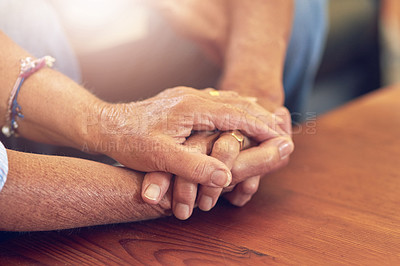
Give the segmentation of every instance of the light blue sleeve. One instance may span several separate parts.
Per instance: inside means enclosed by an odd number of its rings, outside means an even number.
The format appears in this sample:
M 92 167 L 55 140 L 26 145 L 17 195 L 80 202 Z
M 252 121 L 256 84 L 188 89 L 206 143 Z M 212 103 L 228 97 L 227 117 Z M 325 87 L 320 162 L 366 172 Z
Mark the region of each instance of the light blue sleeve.
M 3 144 L 0 141 L 0 192 L 3 187 L 6 181 L 8 172 L 8 159 L 6 150 Z
M 328 15 L 329 1 L 325 0 L 295 0 L 295 10 L 292 31 L 289 45 L 287 51 L 285 63 L 284 74 L 285 104 L 292 114 L 292 119 L 301 121 L 306 119 L 304 110 L 305 111 L 308 99 L 311 93 L 317 71 L 319 67 L 323 52 L 328 29 Z

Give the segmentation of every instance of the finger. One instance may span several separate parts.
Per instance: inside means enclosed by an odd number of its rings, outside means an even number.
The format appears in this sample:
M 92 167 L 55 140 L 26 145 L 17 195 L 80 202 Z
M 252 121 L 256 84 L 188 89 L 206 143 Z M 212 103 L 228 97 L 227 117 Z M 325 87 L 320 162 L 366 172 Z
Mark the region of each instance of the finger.
M 151 172 L 146 174 L 142 183 L 142 199 L 146 202 L 150 204 L 158 204 L 161 199 L 163 198 L 169 187 L 171 182 L 172 174 L 164 172 Z M 201 153 L 207 154 L 211 153 L 211 148 L 214 141 L 219 135 L 219 132 L 198 132 L 200 133 L 195 133 L 186 141 L 185 145 L 189 145 L 201 151 Z
M 275 112 L 275 115 L 281 118 L 283 121 L 282 123 L 278 123 L 278 124 L 290 137 L 292 134 L 291 115 L 287 108 L 283 107 L 279 107 Z
M 142 191 L 141 195 L 143 200 L 147 203 L 152 204 L 158 204 L 161 199 L 163 198 L 169 187 L 171 182 L 172 174 L 164 172 L 151 172 L 146 174 L 145 175 L 142 184 Z
M 236 138 L 229 134 L 222 134 L 219 138 L 214 144 L 212 149 L 211 156 L 219 160 L 224 163 L 229 169 L 233 166 L 234 162 L 239 154 L 240 150 L 240 143 L 236 139 Z M 217 188 L 205 186 L 200 186 L 198 197 L 198 205 L 200 209 L 204 211 L 208 211 L 214 207 L 221 193 L 222 188 Z
M 241 97 L 237 92 L 231 91 L 217 91 L 210 88 L 203 90 L 198 90 L 191 88 L 182 86 L 164 90 L 164 91 L 157 95 L 160 97 L 175 97 L 179 96 L 186 97 L 187 102 L 192 105 L 195 113 L 200 114 L 200 119 L 195 119 L 194 130 L 211 130 L 218 129 L 223 131 L 239 129 L 244 131 L 248 137 L 259 137 L 259 142 L 282 133 L 276 125 L 278 123 L 282 123 L 281 118 L 270 112 L 264 109 L 261 105 L 257 104 L 254 98 Z M 218 126 L 218 122 L 214 123 L 214 118 L 221 115 L 228 116 L 233 120 L 226 124 L 226 128 Z M 241 125 L 236 128 L 230 124 L 242 120 Z M 202 115 L 208 110 L 211 114 Z M 252 128 L 253 134 L 248 133 Z M 218 94 L 210 94 L 215 91 Z M 193 107 L 193 101 L 197 103 Z M 247 128 L 242 128 L 245 124 Z
M 265 123 L 271 128 L 280 134 L 284 133 L 281 128 L 277 125 L 285 122 L 282 118 L 274 113 L 270 112 L 257 103 L 257 98 L 253 97 L 244 97 L 240 96 L 237 92 L 233 91 L 217 91 L 211 88 L 208 88 L 202 91 L 206 93 L 206 97 L 208 92 L 208 98 L 221 104 L 226 103 L 230 104 L 236 107 L 241 108 Z
M 164 138 L 160 142 L 162 146 L 157 151 L 152 154 L 151 161 L 149 162 L 150 166 L 150 171 L 159 171 L 168 172 L 178 176 L 184 177 L 189 181 L 193 183 L 198 183 L 214 187 L 225 187 L 229 185 L 232 179 L 231 173 L 224 163 L 214 158 L 204 154 L 201 154 L 199 148 L 191 145 L 187 146 L 176 144 L 172 138 L 168 139 Z
M 173 193 L 173 198 L 172 209 L 174 214 L 178 219 L 182 220 L 186 220 L 191 216 L 193 209 L 196 197 L 197 191 L 197 184 L 191 182 L 181 177 L 176 177 L 175 179 Z
M 228 193 L 224 194 L 224 197 L 233 205 L 241 207 L 245 205 L 257 191 L 259 186 L 260 178 L 260 176 L 255 176 L 247 179 L 237 185 L 236 186 L 233 191 Z
M 215 104 L 200 98 L 197 98 L 197 104 L 192 108 L 193 114 L 193 128 L 195 131 L 198 127 L 222 131 L 235 130 L 241 130 L 245 135 L 253 138 L 259 141 L 263 141 L 267 139 L 279 136 L 280 134 L 267 124 L 266 124 L 264 120 L 252 115 L 248 111 L 230 104 L 225 103 Z
M 294 145 L 290 137 L 280 137 L 266 141 L 255 147 L 250 148 L 241 152 L 237 158 L 231 171 L 234 177 L 232 184 L 236 184 L 252 176 L 264 175 L 287 164 L 289 155 L 291 154 L 294 149 Z
M 224 99 L 223 97 L 219 97 L 219 101 L 222 105 L 222 103 L 226 103 L 230 104 L 247 112 L 261 121 L 269 127 L 274 131 L 281 135 L 286 133 L 277 125 L 285 123 L 285 121 L 274 113 L 272 113 L 267 110 L 260 105 L 253 101 L 251 101 L 244 97 L 237 98 L 231 99 Z
M 243 131 L 247 136 L 256 138 L 259 142 L 282 134 L 281 129 L 275 125 L 280 118 L 269 112 L 256 103 L 252 100 L 248 100 L 244 97 L 239 96 L 236 92 L 228 91 L 218 91 L 218 96 L 211 96 L 210 91 L 216 91 L 208 89 L 204 91 L 186 87 L 175 87 L 177 88 L 168 89 L 159 94 L 159 97 L 171 97 L 182 96 L 192 108 L 193 130 L 213 130 L 218 129 L 222 131 L 233 130 L 238 129 Z M 190 116 L 185 116 L 185 118 L 190 118 Z M 197 104 L 193 105 L 194 101 Z
M 203 211 L 208 211 L 212 209 L 215 205 L 217 203 L 218 199 L 221 194 L 222 190 L 222 188 L 214 188 L 203 185 L 199 187 L 198 198 L 198 207 Z
M 222 133 L 219 138 L 215 142 L 212 149 L 211 156 L 217 159 L 222 162 L 230 169 L 233 165 L 240 151 L 240 142 L 230 133 Z
M 172 209 L 174 214 L 178 219 L 185 220 L 191 216 L 196 197 L 197 191 L 197 183 L 194 183 L 181 177 L 176 177 L 174 184 L 172 204 Z M 209 154 L 214 141 L 219 136 L 219 132 L 198 132 L 193 134 L 185 143 L 184 145 L 205 154 Z
M 211 152 L 213 146 L 216 139 L 220 136 L 221 132 L 217 131 L 202 131 L 198 132 L 193 132 L 192 134 L 184 143 L 185 146 L 193 149 L 193 150 L 197 149 L 200 153 L 209 155 Z

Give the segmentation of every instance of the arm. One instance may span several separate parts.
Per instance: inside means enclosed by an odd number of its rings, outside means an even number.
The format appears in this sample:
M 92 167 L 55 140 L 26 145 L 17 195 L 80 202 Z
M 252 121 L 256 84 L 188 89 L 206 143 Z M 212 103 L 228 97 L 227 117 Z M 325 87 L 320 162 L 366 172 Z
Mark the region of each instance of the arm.
M 220 87 L 224 90 L 234 90 L 245 96 L 257 97 L 261 105 L 269 110 L 274 111 L 276 107 L 282 106 L 284 98 L 282 81 L 284 61 L 292 24 L 293 10 L 293 0 L 254 0 L 250 1 L 236 0 L 204 0 L 200 1 L 194 0 L 181 1 L 171 0 L 157 0 L 152 2 L 181 34 L 196 42 L 211 59 L 222 67 L 223 75 L 220 81 Z
M 21 92 L 18 97 L 18 101 L 21 106 L 25 118 L 19 121 L 19 127 L 18 131 L 21 136 L 37 141 L 45 143 L 75 147 L 80 149 L 85 141 L 89 136 L 84 131 L 84 126 L 88 118 L 96 113 L 102 102 L 86 90 L 65 76 L 56 71 L 45 68 L 30 76 L 22 85 Z M 10 92 L 19 73 L 20 67 L 20 59 L 30 56 L 29 54 L 18 46 L 0 31 L 0 41 L 1 45 L 0 54 L 0 88 L 0 122 L 2 127 L 4 125 L 8 99 Z
M 74 147 L 87 152 L 102 153 L 111 157 L 128 167 L 141 171 L 165 171 L 180 175 L 186 176 L 199 183 L 220 187 L 230 182 L 231 174 L 228 168 L 218 160 L 202 154 L 195 154 L 185 150 L 182 144 L 193 130 L 213 129 L 226 130 L 240 129 L 248 135 L 262 140 L 278 134 L 270 128 L 274 118 L 260 107 L 235 94 L 226 92 L 222 97 L 214 97 L 207 92 L 184 87 L 167 90 L 154 97 L 144 101 L 124 104 L 111 104 L 102 101 L 65 76 L 51 69 L 42 69 L 28 78 L 23 84 L 18 100 L 25 118 L 19 120 L 18 132 L 21 136 L 40 142 Z M 0 32 L 0 87 L 4 89 L 0 90 L 0 122 L 4 125 L 8 97 L 19 72 L 19 60 L 30 55 Z M 260 115 L 268 120 L 269 124 L 256 117 Z M 186 166 L 181 167 L 180 163 Z
M 239 0 L 233 0 L 228 2 L 230 3 L 230 28 L 229 37 L 225 52 L 224 61 L 223 76 L 221 80 L 221 88 L 225 90 L 233 90 L 239 92 L 241 95 L 257 97 L 260 104 L 272 112 L 275 108 L 283 105 L 284 97 L 282 80 L 284 63 L 292 23 L 293 1 L 291 0 L 270 1 L 262 0 L 245 1 Z
M 113 223 L 118 223 L 156 218 L 170 214 L 170 192 L 163 198 L 159 205 L 150 205 L 143 202 L 140 196 L 140 191 L 143 174 L 129 170 L 86 160 L 57 156 L 35 155 L 8 150 L 9 166 L 9 172 L 7 181 L 3 189 L 0 193 L 0 230 L 19 231 L 53 230 Z

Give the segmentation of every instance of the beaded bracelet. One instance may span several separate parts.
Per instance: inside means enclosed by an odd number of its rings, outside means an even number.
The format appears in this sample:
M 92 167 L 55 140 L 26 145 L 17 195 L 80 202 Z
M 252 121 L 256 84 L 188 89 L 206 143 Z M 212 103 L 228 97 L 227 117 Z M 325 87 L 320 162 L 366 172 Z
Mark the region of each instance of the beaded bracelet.
M 24 117 L 21 110 L 21 106 L 18 104 L 17 99 L 20 89 L 25 79 L 27 79 L 31 75 L 45 66 L 52 67 L 55 60 L 52 56 L 45 56 L 41 58 L 34 60 L 29 57 L 21 60 L 20 72 L 12 90 L 10 97 L 8 101 L 8 108 L 6 114 L 6 124 L 2 128 L 2 132 L 7 138 L 15 134 L 18 127 L 18 124 L 16 118 L 18 117 L 22 118 Z

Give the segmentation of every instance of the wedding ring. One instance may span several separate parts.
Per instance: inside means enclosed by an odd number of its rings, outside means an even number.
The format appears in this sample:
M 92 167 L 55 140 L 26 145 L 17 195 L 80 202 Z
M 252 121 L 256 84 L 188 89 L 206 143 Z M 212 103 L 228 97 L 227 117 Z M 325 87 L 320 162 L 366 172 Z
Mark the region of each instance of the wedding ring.
M 220 96 L 220 95 L 219 91 L 213 90 L 208 92 L 210 93 L 209 94 L 212 96 Z
M 222 134 L 228 134 L 232 136 L 239 142 L 240 146 L 240 149 L 241 151 L 244 145 L 244 139 L 245 139 L 242 133 L 238 130 L 234 130 L 230 131 L 227 131 Z

